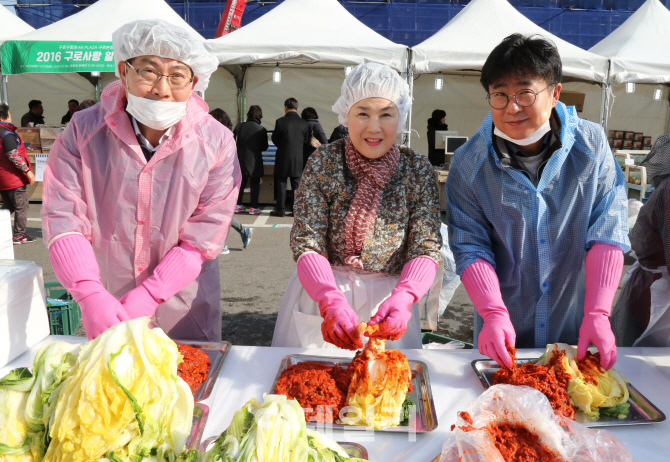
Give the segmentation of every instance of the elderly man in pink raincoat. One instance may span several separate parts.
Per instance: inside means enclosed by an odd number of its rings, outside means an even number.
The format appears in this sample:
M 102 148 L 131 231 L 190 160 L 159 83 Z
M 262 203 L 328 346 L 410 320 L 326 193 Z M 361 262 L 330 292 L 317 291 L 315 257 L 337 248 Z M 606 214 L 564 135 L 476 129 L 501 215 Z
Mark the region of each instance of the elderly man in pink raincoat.
M 118 322 L 143 316 L 152 316 L 154 324 L 174 339 L 221 340 L 220 278 L 217 257 L 224 246 L 237 200 L 241 176 L 232 133 L 209 115 L 207 104 L 192 90 L 204 90 L 219 61 L 204 48 L 203 41 L 184 29 L 161 20 L 142 20 L 126 24 L 113 33 L 116 72 L 121 79 L 105 87 L 99 105 L 76 113 L 66 129 L 54 144 L 44 174 L 43 234 L 57 278 L 79 303 L 87 335 L 91 339 Z

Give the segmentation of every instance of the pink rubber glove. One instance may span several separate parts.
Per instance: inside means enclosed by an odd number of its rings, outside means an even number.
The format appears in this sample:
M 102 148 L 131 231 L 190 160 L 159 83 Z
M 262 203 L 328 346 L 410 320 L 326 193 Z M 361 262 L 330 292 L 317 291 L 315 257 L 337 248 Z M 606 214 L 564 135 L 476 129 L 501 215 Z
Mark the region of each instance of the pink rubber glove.
M 358 316 L 349 305 L 344 295 L 337 286 L 329 261 L 324 257 L 316 253 L 307 253 L 300 258 L 297 265 L 297 273 L 302 285 L 310 297 L 318 303 L 320 312 L 324 320 L 321 326 L 322 334 L 325 341 L 344 349 L 351 350 L 361 349 L 364 345 L 357 329 L 359 322 Z
M 437 263 L 429 257 L 418 257 L 407 262 L 404 266 L 398 281 L 390 296 L 379 306 L 378 310 L 368 323 L 368 327 L 379 324 L 379 330 L 370 336 L 366 331 L 366 336 L 391 340 L 399 340 L 406 331 L 408 323 L 411 317 L 411 305 L 417 302 L 430 288 L 435 278 L 437 270 Z
M 585 315 L 580 328 L 578 347 L 578 360 L 583 360 L 591 343 L 596 346 L 600 355 L 600 364 L 606 371 L 613 367 L 617 358 L 615 339 L 609 319 L 613 301 L 622 273 L 624 259 L 622 250 L 619 246 L 596 243 L 587 254 L 585 263 L 586 277 L 585 284 L 586 290 L 584 308 Z
M 192 283 L 200 274 L 204 260 L 201 252 L 183 241 L 179 246 L 175 247 L 168 251 L 154 270 L 152 275 L 140 285 L 123 296 L 120 301 L 132 319 L 145 316 L 153 316 L 159 304 L 163 303 Z
M 478 313 L 484 320 L 484 324 L 478 338 L 478 346 L 479 352 L 493 359 L 500 365 L 506 367 L 512 367 L 512 361 L 504 342 L 508 342 L 511 346 L 515 346 L 516 336 L 515 331 L 510 319 L 509 314 L 502 299 L 498 277 L 490 263 L 483 259 L 478 259 L 465 269 L 462 278 L 464 285 Z
M 110 327 L 120 322 L 130 319 L 120 302 L 105 289 L 100 279 L 99 268 L 91 245 L 81 234 L 70 234 L 61 237 L 54 241 L 49 248 L 49 255 L 51 263 L 57 278 L 63 286 L 74 298 L 80 306 L 84 327 L 89 340 L 95 338 Z

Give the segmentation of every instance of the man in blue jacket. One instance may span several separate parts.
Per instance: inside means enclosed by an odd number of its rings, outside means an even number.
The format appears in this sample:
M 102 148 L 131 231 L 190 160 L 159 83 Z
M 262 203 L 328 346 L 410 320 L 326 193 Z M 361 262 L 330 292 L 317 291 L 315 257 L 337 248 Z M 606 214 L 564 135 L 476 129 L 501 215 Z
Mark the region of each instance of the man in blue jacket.
M 560 103 L 562 65 L 556 46 L 541 37 L 515 34 L 506 38 L 490 54 L 482 70 L 481 82 L 486 92 L 491 111 L 476 134 L 456 152 L 446 185 L 447 213 L 451 245 L 459 273 L 478 313 L 475 317 L 475 340 L 480 352 L 503 364 L 512 364 L 505 343 L 522 348 L 541 347 L 558 341 L 578 345 L 578 357 L 583 359 L 591 342 L 598 348 L 602 366 L 607 370 L 616 362 L 616 347 L 609 320 L 612 302 L 623 268 L 623 253 L 629 250 L 625 179 L 610 150 L 602 127 L 578 117 L 574 108 Z

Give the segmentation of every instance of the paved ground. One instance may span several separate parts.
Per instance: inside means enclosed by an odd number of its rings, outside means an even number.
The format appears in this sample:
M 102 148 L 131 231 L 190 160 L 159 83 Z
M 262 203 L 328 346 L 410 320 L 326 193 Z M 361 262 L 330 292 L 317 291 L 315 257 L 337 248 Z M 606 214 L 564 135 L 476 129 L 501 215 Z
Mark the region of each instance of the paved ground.
M 286 284 L 295 267 L 289 247 L 289 234 L 293 219 L 289 217 L 283 218 L 270 217 L 268 213 L 271 207 L 267 207 L 261 216 L 235 215 L 246 226 L 254 226 L 253 240 L 247 249 L 243 251 L 240 236 L 232 229 L 228 241 L 230 253 L 219 257 L 222 287 L 221 300 L 223 311 L 223 338 L 237 345 L 270 345 L 277 314 Z M 439 321 L 438 333 L 456 339 L 472 343 L 473 306 L 462 284 L 457 290 L 449 306 Z M 41 238 L 40 204 L 31 204 L 28 226 L 28 233 L 39 238 L 35 243 L 15 246 L 15 259 L 34 261 L 43 268 L 45 281 L 56 281 L 46 249 Z M 83 329 L 78 332 L 83 335 Z

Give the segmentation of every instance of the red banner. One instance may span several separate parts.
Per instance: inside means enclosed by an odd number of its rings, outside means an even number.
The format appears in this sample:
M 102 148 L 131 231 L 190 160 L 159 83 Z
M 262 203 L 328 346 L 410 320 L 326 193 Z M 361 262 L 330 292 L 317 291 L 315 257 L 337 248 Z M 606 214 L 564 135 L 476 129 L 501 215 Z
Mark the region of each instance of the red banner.
M 227 0 L 227 2 L 218 28 L 215 37 L 216 38 L 223 36 L 240 28 L 241 26 L 241 21 L 246 4 L 246 0 Z

